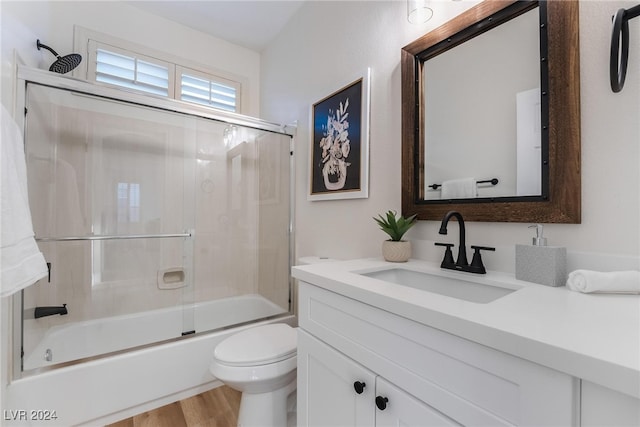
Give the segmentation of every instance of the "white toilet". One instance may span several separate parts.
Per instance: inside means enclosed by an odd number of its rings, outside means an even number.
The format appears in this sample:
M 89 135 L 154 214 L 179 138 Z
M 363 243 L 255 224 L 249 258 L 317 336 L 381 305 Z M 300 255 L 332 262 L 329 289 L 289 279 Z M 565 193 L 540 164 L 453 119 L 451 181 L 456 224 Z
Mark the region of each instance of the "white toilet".
M 286 324 L 278 323 L 254 327 L 228 337 L 216 346 L 210 372 L 222 382 L 242 393 L 238 422 L 238 426 L 247 427 L 280 427 L 287 426 L 288 398 L 296 389 L 297 349 L 297 330 Z

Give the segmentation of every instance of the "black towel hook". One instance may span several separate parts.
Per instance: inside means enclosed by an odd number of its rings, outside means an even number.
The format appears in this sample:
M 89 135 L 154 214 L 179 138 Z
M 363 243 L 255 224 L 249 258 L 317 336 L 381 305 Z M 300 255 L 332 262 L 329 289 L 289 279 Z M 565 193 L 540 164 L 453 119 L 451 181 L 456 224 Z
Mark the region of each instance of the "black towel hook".
M 612 90 L 616 93 L 621 91 L 625 81 L 627 68 L 629 49 L 629 30 L 628 21 L 636 17 L 640 16 L 640 5 L 627 9 L 619 9 L 613 19 L 613 28 L 611 44 L 610 59 L 610 82 Z

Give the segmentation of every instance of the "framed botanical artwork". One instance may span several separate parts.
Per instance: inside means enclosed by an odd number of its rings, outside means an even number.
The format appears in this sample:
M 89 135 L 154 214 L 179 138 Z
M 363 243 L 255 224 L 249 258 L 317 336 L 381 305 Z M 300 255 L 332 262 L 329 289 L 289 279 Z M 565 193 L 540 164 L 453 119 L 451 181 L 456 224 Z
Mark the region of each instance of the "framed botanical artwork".
M 311 111 L 312 141 L 310 152 L 310 191 L 308 197 L 310 201 L 361 198 L 368 198 L 369 164 L 369 128 L 370 106 L 370 71 L 368 67 L 365 73 L 342 88 L 313 104 Z

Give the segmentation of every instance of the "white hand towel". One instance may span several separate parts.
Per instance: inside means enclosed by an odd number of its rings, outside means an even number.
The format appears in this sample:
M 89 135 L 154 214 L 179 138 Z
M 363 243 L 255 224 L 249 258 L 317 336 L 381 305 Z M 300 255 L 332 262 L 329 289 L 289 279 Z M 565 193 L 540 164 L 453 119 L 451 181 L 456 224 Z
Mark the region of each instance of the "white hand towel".
M 471 198 L 477 197 L 477 186 L 476 179 L 472 178 L 462 178 L 464 179 L 447 180 L 443 181 L 441 189 L 441 198 L 444 199 Z
M 1 179 L 0 210 L 1 214 L 0 279 L 0 297 L 8 296 L 34 283 L 47 275 L 47 268 L 45 260 L 35 241 L 30 211 L 28 203 L 26 167 L 23 142 L 19 128 L 5 107 L 1 105 L 1 136 L 0 140 L 1 152 L 0 166 L 1 170 Z
M 566 285 L 571 290 L 587 293 L 625 293 L 636 294 L 640 293 L 640 271 L 626 271 L 604 272 L 585 270 L 575 270 L 569 274 Z

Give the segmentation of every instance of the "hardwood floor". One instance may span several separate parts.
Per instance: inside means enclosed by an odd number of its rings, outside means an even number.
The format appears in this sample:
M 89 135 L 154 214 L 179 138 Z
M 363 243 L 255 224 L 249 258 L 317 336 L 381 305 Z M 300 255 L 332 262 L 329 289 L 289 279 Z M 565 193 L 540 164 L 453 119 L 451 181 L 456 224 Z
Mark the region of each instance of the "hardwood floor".
M 237 416 L 239 409 L 241 393 L 226 386 L 222 386 L 217 388 L 181 401 L 172 403 L 164 406 L 109 425 L 106 427 L 237 427 Z

